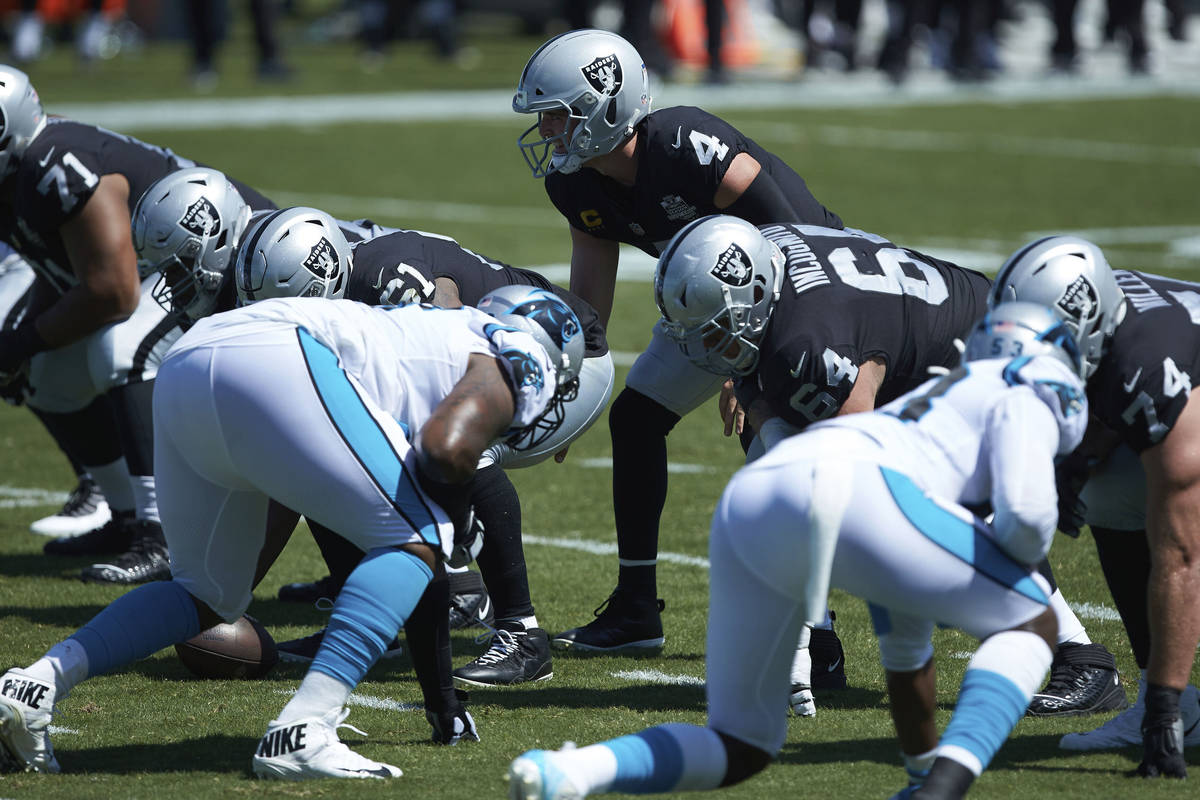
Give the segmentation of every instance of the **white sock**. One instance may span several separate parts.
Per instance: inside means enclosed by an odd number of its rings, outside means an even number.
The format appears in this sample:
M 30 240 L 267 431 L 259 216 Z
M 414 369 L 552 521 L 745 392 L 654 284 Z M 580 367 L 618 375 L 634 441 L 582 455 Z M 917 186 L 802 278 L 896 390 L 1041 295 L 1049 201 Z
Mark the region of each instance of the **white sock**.
M 87 465 L 87 470 L 103 493 L 110 508 L 114 511 L 130 511 L 134 509 L 135 502 L 131 484 L 131 479 L 124 458 L 120 458 L 115 461 L 102 466 Z
M 73 687 L 87 678 L 89 662 L 86 652 L 79 642 L 69 638 L 52 647 L 44 656 L 29 667 L 25 671 L 36 677 L 56 685 L 56 701 L 65 697 Z
M 135 512 L 137 520 L 146 520 L 154 522 L 160 522 L 157 504 L 154 477 L 150 476 L 131 476 L 130 480 L 135 501 Z
M 820 623 L 811 627 L 824 630 L 832 630 L 833 626 L 833 620 L 829 611 L 826 607 L 824 618 Z
M 339 709 L 344 706 L 353 688 L 322 672 L 309 669 L 295 694 L 279 713 L 276 721 L 281 723 L 301 718 L 324 715 L 334 709 Z
M 811 637 L 811 628 L 803 625 L 794 655 L 790 679 L 792 684 L 811 685 L 811 654 L 809 648 Z
M 1058 623 L 1058 644 L 1070 643 L 1075 644 L 1090 644 L 1091 641 L 1083 625 L 1065 600 L 1061 591 L 1056 589 L 1050 598 L 1050 605 L 1057 617 Z

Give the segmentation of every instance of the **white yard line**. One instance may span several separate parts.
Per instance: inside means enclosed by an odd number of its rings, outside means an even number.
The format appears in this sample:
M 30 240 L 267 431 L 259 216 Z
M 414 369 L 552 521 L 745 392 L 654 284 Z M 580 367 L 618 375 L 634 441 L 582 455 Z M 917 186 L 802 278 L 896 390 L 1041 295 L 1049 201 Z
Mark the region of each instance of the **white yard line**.
M 649 683 L 665 685 L 704 686 L 706 680 L 692 676 L 666 673 L 658 670 L 645 669 L 621 671 L 610 673 L 615 678 L 643 683 Z
M 424 710 L 423 704 L 404 703 L 390 699 L 357 693 L 352 693 L 347 700 L 347 705 L 359 706 L 369 708 L 403 712 L 420 711 Z M 283 689 L 278 689 L 275 693 L 280 695 L 291 696 L 295 694 L 295 690 Z
M 67 499 L 67 493 L 36 489 L 17 488 L 6 486 L 0 486 L 0 509 L 61 506 Z

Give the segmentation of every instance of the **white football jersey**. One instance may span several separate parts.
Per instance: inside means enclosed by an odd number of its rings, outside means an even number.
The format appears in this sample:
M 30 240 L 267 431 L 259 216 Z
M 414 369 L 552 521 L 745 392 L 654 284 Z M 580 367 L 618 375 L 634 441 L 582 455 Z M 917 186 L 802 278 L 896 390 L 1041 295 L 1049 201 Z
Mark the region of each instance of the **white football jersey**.
M 275 298 L 202 319 L 176 344 L 176 349 L 216 345 L 252 334 L 256 329 L 276 331 L 281 323 L 302 328 L 337 355 L 341 368 L 357 381 L 380 407 L 415 434 L 466 371 L 470 353 L 496 356 L 516 389 L 516 408 L 512 428 L 527 426 L 545 411 L 556 390 L 555 370 L 545 350 L 529 334 L 499 324 L 496 319 L 471 306 L 450 310 L 427 306 L 371 307 L 355 302 L 317 298 Z
M 931 494 L 970 507 L 990 502 L 999 517 L 1004 512 L 1037 507 L 1047 513 L 1057 507 L 1053 466 L 1055 456 L 1073 451 L 1082 439 L 1089 418 L 1083 383 L 1069 369 L 1050 358 L 1020 358 L 972 361 L 926 383 L 873 412 L 835 417 L 812 426 L 804 433 L 786 440 L 759 459 L 767 464 L 812 456 L 814 452 L 854 456 L 854 445 L 843 436 L 835 437 L 825 449 L 822 433 L 850 429 L 865 434 L 864 454 L 909 476 Z

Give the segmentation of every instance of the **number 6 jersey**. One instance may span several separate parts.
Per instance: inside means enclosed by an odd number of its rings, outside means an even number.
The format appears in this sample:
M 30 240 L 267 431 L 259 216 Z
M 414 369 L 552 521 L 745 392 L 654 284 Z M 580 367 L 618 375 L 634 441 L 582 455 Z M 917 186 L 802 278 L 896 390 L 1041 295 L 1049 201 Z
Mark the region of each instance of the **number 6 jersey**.
M 745 405 L 764 394 L 772 412 L 797 429 L 834 415 L 850 395 L 860 364 L 876 356 L 886 363 L 885 377 L 875 400 L 881 406 L 929 379 L 929 367 L 954 367 L 961 359 L 953 339 L 965 337 L 985 309 L 990 281 L 986 276 L 896 245 L 882 237 L 851 229 L 840 230 L 802 225 L 764 225 L 758 229 L 781 248 L 785 259 L 781 292 L 762 340 L 757 372 L 740 381 L 737 396 Z

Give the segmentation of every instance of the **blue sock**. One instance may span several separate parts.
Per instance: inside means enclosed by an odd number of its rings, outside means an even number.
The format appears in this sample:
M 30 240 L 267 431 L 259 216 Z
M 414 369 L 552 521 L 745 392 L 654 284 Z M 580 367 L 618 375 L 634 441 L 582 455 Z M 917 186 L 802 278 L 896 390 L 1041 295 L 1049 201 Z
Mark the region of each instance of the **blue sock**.
M 613 751 L 617 761 L 617 773 L 609 791 L 623 793 L 663 793 L 674 789 L 683 773 L 684 765 L 683 751 L 677 739 L 659 727 L 653 727 L 643 731 L 604 742 L 604 746 Z
M 159 581 L 140 586 L 115 600 L 72 636 L 83 648 L 88 658 L 88 677 L 98 675 L 151 655 L 167 646 L 192 638 L 200 632 L 198 613 L 189 593 L 176 581 Z
M 356 686 L 402 627 L 432 578 L 432 571 L 416 556 L 394 548 L 380 548 L 371 551 L 351 573 L 336 600 L 329 625 L 311 668 L 330 676 L 351 687 Z

